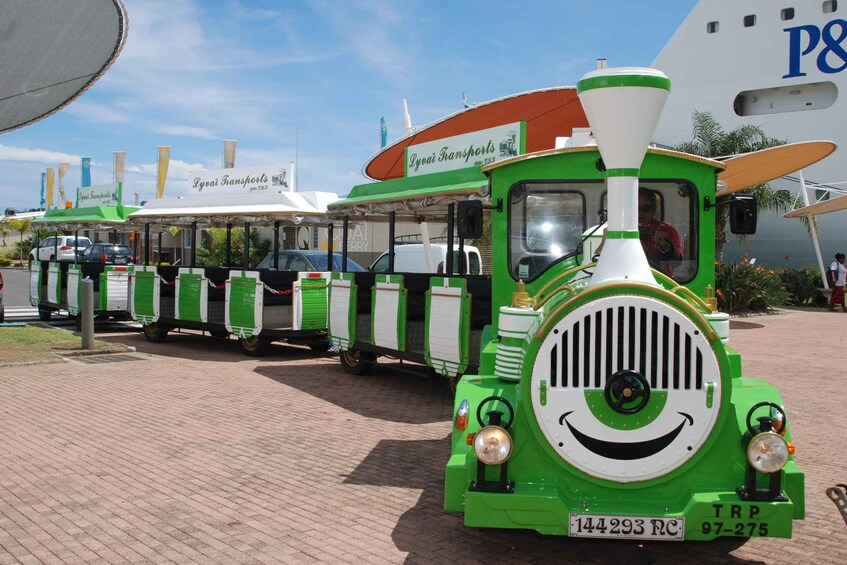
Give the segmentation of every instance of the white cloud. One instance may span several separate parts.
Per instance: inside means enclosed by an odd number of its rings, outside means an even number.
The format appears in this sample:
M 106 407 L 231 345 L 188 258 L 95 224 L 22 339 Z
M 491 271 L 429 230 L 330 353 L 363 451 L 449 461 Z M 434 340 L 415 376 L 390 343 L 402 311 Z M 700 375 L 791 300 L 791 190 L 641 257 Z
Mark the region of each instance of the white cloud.
M 155 126 L 152 128 L 153 132 L 169 135 L 200 138 L 205 139 L 220 139 L 220 136 L 214 131 L 207 128 L 185 125 L 164 125 L 160 126 Z
M 78 99 L 71 103 L 66 109 L 67 113 L 71 114 L 87 122 L 108 123 L 125 123 L 130 121 L 131 116 L 126 110 L 112 108 L 106 105 Z
M 0 145 L 0 160 L 19 161 L 34 162 L 54 165 L 61 162 L 76 163 L 80 162 L 80 156 L 54 151 L 44 149 L 15 147 Z

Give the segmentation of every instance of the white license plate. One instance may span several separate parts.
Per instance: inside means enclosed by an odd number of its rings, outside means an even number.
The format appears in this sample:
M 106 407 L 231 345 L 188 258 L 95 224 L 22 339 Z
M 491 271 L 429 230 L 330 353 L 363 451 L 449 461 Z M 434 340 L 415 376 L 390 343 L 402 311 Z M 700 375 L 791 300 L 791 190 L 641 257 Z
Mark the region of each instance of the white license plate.
M 115 264 L 126 264 L 127 262 L 127 258 L 125 257 L 116 257 L 115 262 Z
M 576 537 L 610 538 L 623 539 L 650 539 L 679 541 L 684 540 L 685 524 L 685 518 L 615 516 L 608 515 L 570 514 L 570 523 L 569 536 Z

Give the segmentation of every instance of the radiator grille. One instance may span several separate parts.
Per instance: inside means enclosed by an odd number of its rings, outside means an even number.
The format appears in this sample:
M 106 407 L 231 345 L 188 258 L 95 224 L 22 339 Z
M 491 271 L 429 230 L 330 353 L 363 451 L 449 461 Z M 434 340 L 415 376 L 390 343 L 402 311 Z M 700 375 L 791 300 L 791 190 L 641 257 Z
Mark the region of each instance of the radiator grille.
M 704 355 L 711 355 L 708 344 L 697 328 L 686 319 L 658 311 L 648 306 L 618 304 L 587 313 L 566 327 L 557 326 L 553 331 L 554 343 L 549 353 L 550 383 L 551 388 L 604 388 L 608 377 L 623 369 L 635 370 L 646 377 L 652 389 L 703 390 Z

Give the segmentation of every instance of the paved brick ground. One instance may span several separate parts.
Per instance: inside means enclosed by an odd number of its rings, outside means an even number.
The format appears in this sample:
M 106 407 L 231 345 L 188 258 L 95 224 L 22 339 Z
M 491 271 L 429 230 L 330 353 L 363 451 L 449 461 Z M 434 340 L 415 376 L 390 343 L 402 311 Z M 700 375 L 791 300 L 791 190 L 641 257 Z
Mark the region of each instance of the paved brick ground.
M 731 341 L 743 353 L 748 374 L 769 377 L 780 385 L 791 417 L 800 461 L 807 473 L 808 519 L 796 523 L 794 540 L 756 539 L 737 549 L 725 544 L 608 542 L 545 537 L 529 532 L 464 529 L 460 517 L 441 512 L 442 471 L 449 452 L 450 398 L 444 385 L 383 369 L 361 379 L 347 376 L 333 357 L 314 358 L 309 350 L 279 346 L 271 357 L 256 361 L 242 356 L 235 343 L 177 334 L 167 344 L 151 345 L 136 333 L 117 334 L 109 338 L 138 347 L 139 353 L 111 363 L 87 364 L 77 360 L 62 364 L 0 369 L 0 563 L 273 563 L 328 562 L 384 563 L 473 562 L 506 563 L 847 563 L 847 527 L 823 492 L 828 486 L 847 481 L 842 357 L 847 331 L 847 316 L 817 310 L 735 320 Z

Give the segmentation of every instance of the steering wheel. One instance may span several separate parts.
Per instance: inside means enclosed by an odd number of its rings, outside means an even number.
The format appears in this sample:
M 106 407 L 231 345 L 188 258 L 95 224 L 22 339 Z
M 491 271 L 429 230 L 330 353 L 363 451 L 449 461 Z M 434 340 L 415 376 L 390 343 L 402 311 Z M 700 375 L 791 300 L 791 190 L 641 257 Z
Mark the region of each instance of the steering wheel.
M 501 425 L 504 429 L 508 430 L 513 422 L 515 414 L 514 409 L 510 402 L 502 396 L 489 396 L 478 405 L 476 417 L 478 422 L 481 427 L 485 427 L 486 425 L 482 418 L 482 408 L 487 404 L 496 401 L 500 401 L 508 408 L 509 416 L 507 423 Z
M 626 369 L 617 372 L 609 378 L 604 391 L 605 398 L 610 407 L 618 413 L 627 414 L 633 414 L 643 409 L 649 401 L 650 395 L 650 387 L 646 377 L 635 371 Z
M 755 435 L 756 433 L 752 424 L 752 417 L 756 410 L 762 407 L 769 407 L 776 410 L 782 416 L 781 425 L 779 430 L 773 429 L 778 433 L 782 433 L 782 432 L 787 424 L 787 417 L 785 411 L 780 406 L 775 403 L 767 401 L 756 403 L 748 412 L 746 422 L 747 428 L 751 435 Z

